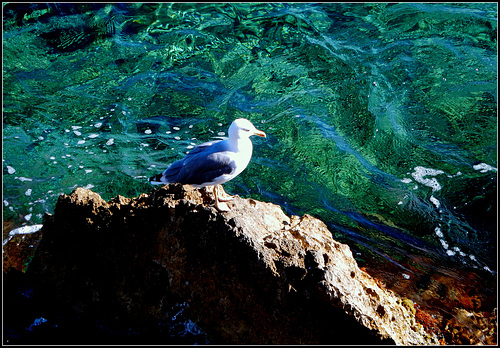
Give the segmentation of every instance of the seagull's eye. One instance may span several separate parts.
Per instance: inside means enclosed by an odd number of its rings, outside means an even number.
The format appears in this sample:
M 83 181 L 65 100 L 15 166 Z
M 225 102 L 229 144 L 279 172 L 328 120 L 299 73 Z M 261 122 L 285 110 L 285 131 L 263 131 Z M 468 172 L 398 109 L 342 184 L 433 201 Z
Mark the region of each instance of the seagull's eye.
M 245 128 L 242 128 L 242 130 L 246 132 L 250 132 L 250 130 Z

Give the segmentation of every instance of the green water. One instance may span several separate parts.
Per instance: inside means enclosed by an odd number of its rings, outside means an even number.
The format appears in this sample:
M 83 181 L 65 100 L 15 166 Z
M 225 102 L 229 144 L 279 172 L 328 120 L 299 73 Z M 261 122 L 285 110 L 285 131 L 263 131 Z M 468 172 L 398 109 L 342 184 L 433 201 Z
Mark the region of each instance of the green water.
M 58 196 L 84 186 L 109 199 L 117 195 L 136 196 L 153 188 L 146 180 L 198 144 L 226 134 L 233 119 L 244 116 L 269 135 L 267 139 L 254 139 L 254 154 L 249 167 L 238 177 L 224 186 L 228 192 L 279 204 L 290 214 L 311 214 L 326 222 L 337 239 L 350 245 L 360 262 L 382 256 L 400 264 L 410 252 L 431 255 L 435 262 L 496 271 L 497 99 L 497 3 L 441 4 L 262 4 L 136 4 L 3 4 L 3 216 L 20 224 L 40 223 L 45 212 L 52 212 Z

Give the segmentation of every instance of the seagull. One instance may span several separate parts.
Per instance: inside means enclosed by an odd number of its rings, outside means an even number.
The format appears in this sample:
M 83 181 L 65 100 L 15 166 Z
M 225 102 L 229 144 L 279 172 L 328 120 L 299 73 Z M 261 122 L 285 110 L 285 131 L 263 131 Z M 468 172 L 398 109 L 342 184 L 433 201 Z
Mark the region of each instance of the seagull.
M 175 183 L 188 184 L 197 187 L 213 186 L 213 190 L 215 198 L 215 206 L 220 211 L 229 211 L 230 209 L 226 202 L 232 199 L 223 189 L 221 184 L 231 180 L 241 173 L 248 165 L 252 156 L 253 148 L 250 136 L 255 135 L 262 137 L 266 137 L 266 133 L 257 129 L 249 120 L 242 118 L 238 118 L 231 123 L 228 132 L 228 139 L 212 141 L 203 143 L 197 146 L 183 158 L 170 164 L 167 169 L 160 174 L 149 178 L 149 182 L 154 185 Z

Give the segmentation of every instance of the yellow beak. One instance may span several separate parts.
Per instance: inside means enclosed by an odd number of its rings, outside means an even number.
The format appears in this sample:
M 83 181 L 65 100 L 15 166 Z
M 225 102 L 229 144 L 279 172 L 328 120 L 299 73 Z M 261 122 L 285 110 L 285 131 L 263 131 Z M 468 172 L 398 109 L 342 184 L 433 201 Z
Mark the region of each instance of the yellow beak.
M 266 133 L 260 130 L 256 129 L 253 134 L 261 137 L 266 137 Z

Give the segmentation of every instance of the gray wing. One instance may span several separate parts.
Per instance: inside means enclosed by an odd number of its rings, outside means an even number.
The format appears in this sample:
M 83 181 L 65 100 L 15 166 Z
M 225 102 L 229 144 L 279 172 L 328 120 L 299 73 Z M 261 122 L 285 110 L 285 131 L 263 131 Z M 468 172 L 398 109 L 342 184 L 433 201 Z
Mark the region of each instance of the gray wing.
M 231 174 L 236 170 L 236 166 L 233 160 L 227 156 L 225 152 L 212 153 L 208 154 L 202 152 L 185 159 L 177 177 L 178 182 L 185 184 L 201 184 L 211 182 L 216 178 L 224 174 Z
M 230 174 L 235 171 L 236 167 L 234 161 L 229 158 L 224 150 L 224 144 L 219 140 L 201 144 L 196 147 L 182 159 L 171 164 L 162 174 L 163 178 L 169 183 L 196 184 L 201 184 L 213 181 L 213 179 L 224 174 Z

